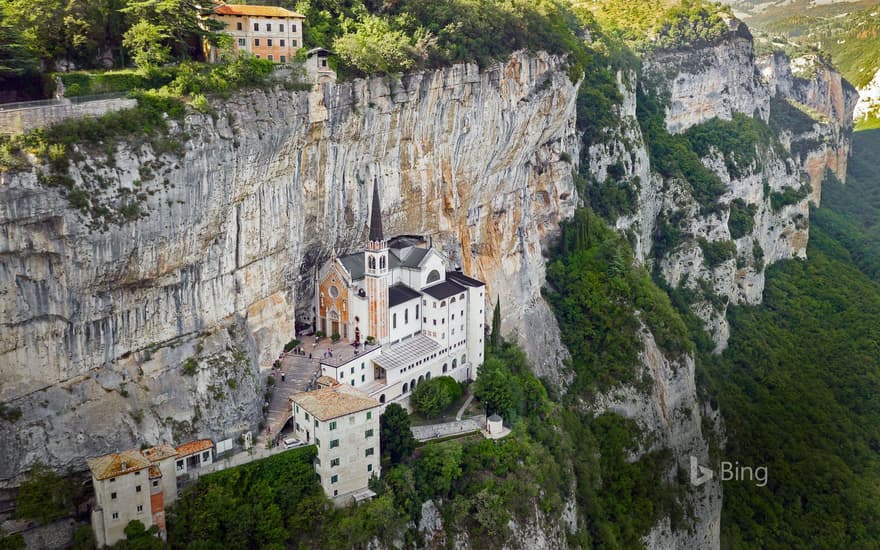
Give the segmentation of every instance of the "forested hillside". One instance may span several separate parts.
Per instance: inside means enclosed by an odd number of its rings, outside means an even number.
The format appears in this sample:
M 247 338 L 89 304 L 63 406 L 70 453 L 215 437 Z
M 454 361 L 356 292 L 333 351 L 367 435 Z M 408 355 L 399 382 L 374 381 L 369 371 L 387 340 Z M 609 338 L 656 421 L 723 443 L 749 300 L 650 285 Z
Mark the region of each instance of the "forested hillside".
M 719 357 L 702 356 L 698 364 L 708 400 L 720 407 L 726 424 L 727 444 L 721 450 L 721 458 L 745 465 L 769 467 L 769 484 L 761 488 L 748 481 L 725 482 L 725 499 L 722 517 L 722 542 L 727 547 L 789 548 L 794 547 L 873 548 L 880 544 L 880 372 L 880 281 L 877 269 L 880 253 L 876 222 L 880 213 L 880 175 L 872 161 L 880 151 L 877 133 L 856 133 L 854 155 L 847 185 L 829 181 L 823 189 L 823 207 L 814 212 L 807 261 L 788 261 L 770 268 L 762 307 L 733 309 L 731 316 L 732 334 L 729 350 Z

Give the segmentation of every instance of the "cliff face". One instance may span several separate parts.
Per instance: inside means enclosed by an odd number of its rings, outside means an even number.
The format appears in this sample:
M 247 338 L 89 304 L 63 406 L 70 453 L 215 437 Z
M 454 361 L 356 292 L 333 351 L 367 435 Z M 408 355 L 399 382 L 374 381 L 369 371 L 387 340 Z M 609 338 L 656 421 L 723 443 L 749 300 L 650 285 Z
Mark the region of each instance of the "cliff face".
M 669 96 L 665 122 L 670 133 L 679 133 L 716 117 L 729 121 L 735 112 L 751 116 L 778 129 L 783 151 L 770 143 L 758 144 L 758 161 L 733 173 L 726 167 L 722 152 L 715 149 L 701 161 L 719 177 L 727 190 L 719 201 L 723 208 L 708 212 L 694 199 L 686 182 L 658 175 L 652 168 L 636 118 L 635 91 L 621 84 L 624 100 L 620 113 L 621 123 L 616 139 L 589 147 L 590 169 L 599 183 L 609 177 L 609 167 L 622 166 L 624 179 L 641 181 L 635 211 L 616 220 L 616 227 L 632 234 L 639 260 L 656 264 L 671 287 L 681 287 L 696 293 L 694 312 L 705 321 L 720 351 L 725 348 L 730 329 L 725 317 L 728 303 L 760 304 L 764 283 L 764 267 L 778 260 L 805 256 L 808 237 L 809 202 L 819 203 L 822 182 L 828 169 L 843 181 L 849 152 L 852 113 L 857 97 L 854 89 L 829 67 L 822 65 L 811 72 L 811 78 L 795 76 L 791 69 L 800 65 L 781 55 L 757 60 L 747 29 L 733 21 L 729 35 L 711 47 L 656 51 L 645 61 L 646 86 L 662 86 Z M 675 224 L 683 237 L 677 245 L 657 259 L 651 254 L 660 221 Z M 752 227 L 743 235 L 732 236 L 728 223 L 731 214 L 730 203 L 738 198 L 754 211 Z M 701 239 L 705 242 L 733 241 L 737 252 L 723 261 L 709 265 Z M 801 110 L 810 123 L 790 128 L 778 111 L 786 105 Z M 779 194 L 787 192 L 797 200 L 779 201 Z
M 0 400 L 24 413 L 15 423 L 0 422 L 0 479 L 13 477 L 39 458 L 55 466 L 83 467 L 81 458 L 139 444 L 199 435 L 223 438 L 255 425 L 259 412 L 258 366 L 267 367 L 294 333 L 296 321 L 310 323 L 313 269 L 334 252 L 358 248 L 365 238 L 369 187 L 378 179 L 388 234 L 426 234 L 467 272 L 487 282 L 492 302 L 499 295 L 505 310 L 504 331 L 525 334 L 524 323 L 535 316 L 548 317 L 539 292 L 544 280 L 542 244 L 573 211 L 576 200 L 568 158 L 578 158 L 574 111 L 576 90 L 554 57 L 514 55 L 509 61 L 482 72 L 472 64 L 391 79 L 359 80 L 313 92 L 255 91 L 232 97 L 209 115 L 192 112 L 171 133 L 187 138 L 181 156 L 160 155 L 147 144 L 118 144 L 111 158 L 88 151 L 70 169 L 76 186 L 98 196 L 111 190 L 140 198 L 141 218 L 98 232 L 53 189 L 38 184 L 36 171 L 6 175 L 0 187 Z M 530 348 L 557 349 L 538 363 L 553 371 L 560 347 L 551 332 Z M 195 375 L 181 374 L 191 358 L 199 365 Z
M 806 256 L 810 201 L 818 202 L 826 168 L 843 180 L 850 147 L 851 117 L 856 98 L 853 88 L 827 66 L 818 67 L 809 77 L 795 76 L 787 57 L 757 60 L 747 28 L 732 20 L 729 34 L 713 46 L 653 52 L 645 61 L 644 80 L 640 82 L 632 75 L 619 75 L 619 88 L 623 98 L 617 114 L 620 121 L 608 140 L 590 145 L 585 154 L 592 179 L 601 183 L 611 178 L 637 187 L 637 201 L 631 213 L 620 216 L 614 224 L 633 241 L 637 260 L 657 269 L 669 286 L 689 293 L 693 311 L 703 320 L 719 351 L 725 349 L 729 333 L 726 311 L 729 304 L 759 304 L 762 298 L 765 266 L 782 259 Z M 720 178 L 726 190 L 719 201 L 722 207 L 708 212 L 694 198 L 686 181 L 663 177 L 654 170 L 636 115 L 636 86 L 659 87 L 667 92 L 666 127 L 674 135 L 715 118 L 731 120 L 736 112 L 755 118 L 779 130 L 781 146 L 771 143 L 758 144 L 757 161 L 732 173 L 716 147 L 701 161 Z M 620 387 L 600 397 L 589 407 L 597 412 L 611 411 L 636 420 L 654 440 L 647 450 L 660 447 L 672 451 L 674 462 L 666 476 L 673 481 L 679 471 L 688 472 L 690 455 L 711 468 L 708 427 L 720 431 L 719 411 L 702 406 L 697 396 L 692 356 L 672 361 L 659 350 L 646 327 L 641 334 L 643 346 L 640 369 L 654 381 L 648 392 L 632 387 Z M 721 484 L 716 478 L 698 487 L 691 487 L 684 500 L 692 521 L 691 528 L 674 530 L 667 518 L 659 521 L 644 541 L 651 548 L 717 548 L 720 544 Z M 743 235 L 732 236 L 730 227 L 731 203 L 738 198 L 750 210 L 751 223 Z M 703 246 L 707 243 L 730 241 L 736 253 L 711 265 Z M 655 237 L 672 225 L 680 232 L 679 243 L 659 255 L 654 254 Z M 791 127 L 779 111 L 786 105 L 798 110 L 808 123 Z M 779 200 L 785 194 L 793 199 Z

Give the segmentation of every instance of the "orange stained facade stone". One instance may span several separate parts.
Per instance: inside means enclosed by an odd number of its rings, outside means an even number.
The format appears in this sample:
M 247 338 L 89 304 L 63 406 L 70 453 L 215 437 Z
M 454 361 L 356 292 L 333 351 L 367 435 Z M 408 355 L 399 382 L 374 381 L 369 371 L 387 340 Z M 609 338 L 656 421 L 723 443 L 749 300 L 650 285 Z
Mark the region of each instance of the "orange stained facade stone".
M 348 285 L 338 266 L 334 264 L 329 272 L 320 285 L 319 304 L 319 317 L 326 320 L 326 326 L 320 329 L 330 336 L 337 332 L 343 338 L 351 338 L 355 336 L 346 334 L 349 321 Z
M 298 13 L 274 6 L 243 5 L 220 4 L 215 7 L 213 12 L 204 18 L 219 21 L 225 25 L 223 31 L 232 37 L 232 48 L 236 53 L 247 52 L 259 58 L 280 62 L 287 62 L 291 60 L 302 45 L 302 27 L 305 17 Z M 206 59 L 211 62 L 217 62 L 221 56 L 217 48 L 205 43 L 204 47 Z

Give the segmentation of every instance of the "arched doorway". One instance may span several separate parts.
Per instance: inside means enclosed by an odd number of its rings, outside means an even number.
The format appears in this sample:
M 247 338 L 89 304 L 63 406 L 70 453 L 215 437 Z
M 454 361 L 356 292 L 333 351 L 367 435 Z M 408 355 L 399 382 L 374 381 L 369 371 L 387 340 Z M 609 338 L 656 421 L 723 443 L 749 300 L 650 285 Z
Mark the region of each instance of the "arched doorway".
M 409 385 L 407 384 L 409 383 L 404 383 L 402 387 L 402 393 L 407 393 Z
M 457 366 L 457 360 L 454 358 L 452 361 L 452 369 L 454 370 Z
M 430 380 L 431 376 L 431 375 L 430 371 L 425 374 L 425 380 Z
M 381 394 L 380 398 L 379 400 L 381 404 L 384 404 L 386 400 L 385 394 Z
M 446 363 L 444 363 L 442 367 L 442 372 L 445 373 L 448 371 L 448 364 Z

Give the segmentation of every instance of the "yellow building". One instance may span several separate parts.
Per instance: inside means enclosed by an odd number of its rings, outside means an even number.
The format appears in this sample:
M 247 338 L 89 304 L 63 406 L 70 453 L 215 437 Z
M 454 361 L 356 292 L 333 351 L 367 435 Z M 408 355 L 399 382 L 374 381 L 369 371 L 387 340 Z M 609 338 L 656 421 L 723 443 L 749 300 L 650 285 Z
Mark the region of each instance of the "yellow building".
M 225 27 L 222 31 L 232 36 L 234 52 L 248 52 L 256 57 L 282 63 L 290 61 L 302 45 L 303 35 L 303 24 L 305 16 L 279 7 L 254 5 L 243 5 L 219 3 L 204 18 L 221 22 Z M 204 47 L 206 59 L 210 62 L 218 62 L 220 53 L 217 48 L 205 43 Z

